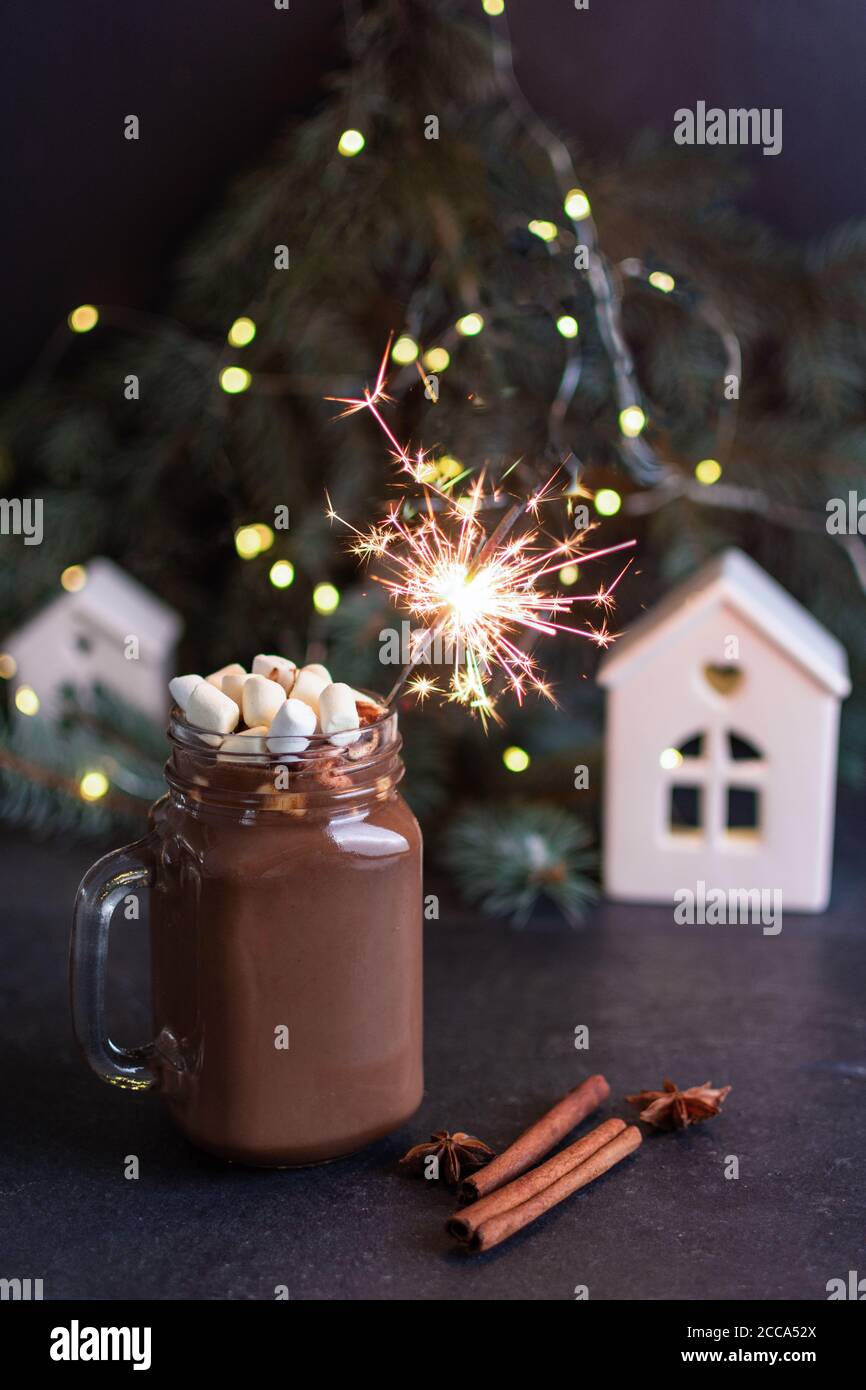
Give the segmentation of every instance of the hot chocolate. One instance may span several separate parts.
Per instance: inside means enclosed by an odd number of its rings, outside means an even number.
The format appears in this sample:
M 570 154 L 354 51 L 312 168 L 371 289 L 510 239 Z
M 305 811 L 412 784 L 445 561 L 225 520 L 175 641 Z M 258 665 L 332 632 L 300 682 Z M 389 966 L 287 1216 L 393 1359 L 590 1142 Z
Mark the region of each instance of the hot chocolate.
M 228 1159 L 271 1166 L 311 1163 L 345 1154 L 397 1127 L 411 1115 L 421 1100 L 421 840 L 416 821 L 397 788 L 402 773 L 396 715 L 387 713 L 344 749 L 313 736 L 304 751 L 279 761 L 269 754 L 245 755 L 205 746 L 178 716 L 170 729 L 172 752 L 166 771 L 169 793 L 153 810 L 151 835 L 137 848 L 150 863 L 154 1044 L 140 1055 L 180 1127 L 193 1142 Z M 111 1080 L 104 1050 L 90 1061 Z

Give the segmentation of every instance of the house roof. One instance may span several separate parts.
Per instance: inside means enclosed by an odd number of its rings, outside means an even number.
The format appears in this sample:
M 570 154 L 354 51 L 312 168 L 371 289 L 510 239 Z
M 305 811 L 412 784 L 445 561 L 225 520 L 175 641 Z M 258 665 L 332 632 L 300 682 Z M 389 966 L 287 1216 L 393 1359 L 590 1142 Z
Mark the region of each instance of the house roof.
M 8 638 L 7 646 L 14 647 L 16 638 L 21 637 L 32 622 L 61 607 L 67 607 L 87 616 L 100 627 L 123 636 L 134 634 L 146 644 L 161 649 L 169 648 L 179 637 L 183 624 L 179 614 L 112 561 L 104 557 L 95 557 L 86 563 L 86 583 L 79 591 L 59 595 L 30 620 L 26 621 Z
M 848 695 L 851 687 L 846 650 L 828 630 L 759 565 L 737 548 L 725 549 L 637 620 L 607 654 L 597 675 L 600 685 L 616 687 L 671 643 L 707 609 L 723 601 L 741 613 L 767 638 L 840 699 Z

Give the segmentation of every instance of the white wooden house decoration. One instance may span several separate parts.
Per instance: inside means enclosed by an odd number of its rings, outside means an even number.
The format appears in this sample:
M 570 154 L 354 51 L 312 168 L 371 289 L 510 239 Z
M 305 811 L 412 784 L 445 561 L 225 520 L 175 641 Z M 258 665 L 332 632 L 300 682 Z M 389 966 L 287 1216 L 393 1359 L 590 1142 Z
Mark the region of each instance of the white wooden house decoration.
M 776 581 L 741 551 L 728 548 L 636 622 L 608 653 L 598 676 L 607 693 L 603 874 L 606 893 L 620 900 L 673 903 L 675 892 L 702 882 L 709 888 L 779 890 L 784 910 L 821 912 L 830 897 L 840 701 L 850 692 L 847 657 L 841 644 Z
M 4 649 L 16 663 L 14 686 L 29 685 L 39 698 L 41 712 L 52 716 L 59 707 L 61 686 L 71 683 L 85 690 L 98 681 L 153 719 L 164 719 L 168 710 L 167 682 L 174 673 L 174 650 L 183 625 L 180 615 L 112 561 L 98 556 L 84 565 L 84 585 L 72 593 L 63 591 L 2 642 Z

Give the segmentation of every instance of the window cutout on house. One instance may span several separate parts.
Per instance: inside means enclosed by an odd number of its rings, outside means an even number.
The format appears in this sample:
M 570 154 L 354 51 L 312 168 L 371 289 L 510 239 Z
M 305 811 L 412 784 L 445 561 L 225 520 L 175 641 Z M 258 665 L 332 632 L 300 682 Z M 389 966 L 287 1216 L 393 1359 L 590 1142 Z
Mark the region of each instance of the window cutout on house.
M 727 791 L 727 811 L 726 824 L 729 833 L 746 836 L 757 835 L 760 829 L 760 796 L 756 789 L 740 787 L 729 787 Z
M 762 759 L 762 754 L 758 748 L 747 739 L 741 735 L 731 731 L 728 735 L 729 754 L 732 761 L 752 761 Z
M 704 735 L 700 733 L 684 741 L 679 746 L 679 751 L 683 759 L 688 759 L 692 758 L 697 759 L 703 756 Z
M 687 759 L 693 760 L 702 758 L 704 746 L 704 734 L 698 733 L 681 742 L 678 746 L 671 746 L 662 750 L 659 757 L 660 766 L 664 769 L 670 771 L 679 767 Z
M 671 833 L 689 833 L 700 829 L 702 825 L 702 788 L 698 786 L 680 785 L 673 784 L 670 788 L 670 795 L 668 825 Z

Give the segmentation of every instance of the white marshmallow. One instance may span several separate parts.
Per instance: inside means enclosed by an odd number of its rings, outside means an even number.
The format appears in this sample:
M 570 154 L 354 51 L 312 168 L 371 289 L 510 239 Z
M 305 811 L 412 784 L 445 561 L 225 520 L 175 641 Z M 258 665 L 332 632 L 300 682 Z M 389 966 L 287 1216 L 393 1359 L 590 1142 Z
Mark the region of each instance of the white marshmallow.
M 320 721 L 323 734 L 330 735 L 330 742 L 337 746 L 346 746 L 356 741 L 360 735 L 360 720 L 355 701 L 355 693 L 349 685 L 342 683 L 332 683 L 323 689 L 319 698 Z
M 199 675 L 191 674 L 174 677 L 169 683 L 169 690 L 175 703 L 185 712 L 191 695 L 196 686 L 201 683 L 203 678 Z
M 333 679 L 329 671 L 324 665 L 316 663 L 311 663 L 302 668 L 304 670 L 318 676 L 327 684 L 332 683 Z
M 227 734 L 232 732 L 236 727 L 240 717 L 240 711 L 236 703 L 212 684 L 207 681 L 202 681 L 194 689 L 189 699 L 185 713 L 189 723 L 198 728 L 214 734 Z
M 247 678 L 245 673 L 240 674 L 232 672 L 223 676 L 221 687 L 222 691 L 240 707 L 242 707 L 242 693 L 244 684 Z
M 292 691 L 292 698 L 299 700 L 308 705 L 317 713 L 319 709 L 319 698 L 322 691 L 330 683 L 330 677 L 326 678 L 319 673 L 325 668 L 317 667 L 303 667 L 298 673 Z
M 307 748 L 310 736 L 314 733 L 317 721 L 316 711 L 308 704 L 291 696 L 280 708 L 275 715 L 268 734 L 267 745 L 269 751 L 279 754 L 300 753 Z
M 255 674 L 247 677 L 243 685 L 242 702 L 244 721 L 248 726 L 269 725 L 286 698 L 286 692 L 278 682 L 270 680 L 263 676 Z
M 283 688 L 287 694 L 291 693 L 297 672 L 297 667 L 294 662 L 276 655 L 259 654 L 254 657 L 252 665 L 252 672 L 278 682 Z
M 221 690 L 223 679 L 226 675 L 245 675 L 246 673 L 242 665 L 236 662 L 227 665 L 213 672 L 206 678 L 207 682 Z
M 267 752 L 266 736 L 269 728 L 265 725 L 259 725 L 225 737 L 222 742 L 222 751 L 238 753 L 246 755 L 253 754 L 263 754 Z

